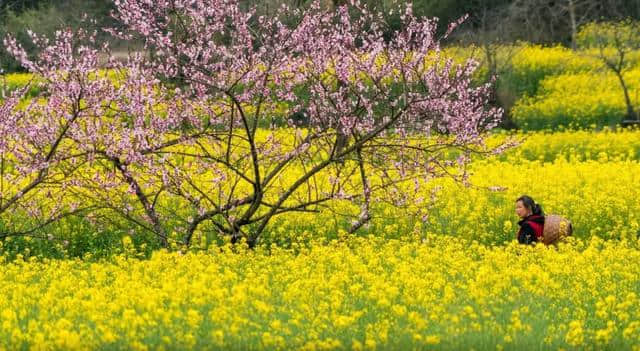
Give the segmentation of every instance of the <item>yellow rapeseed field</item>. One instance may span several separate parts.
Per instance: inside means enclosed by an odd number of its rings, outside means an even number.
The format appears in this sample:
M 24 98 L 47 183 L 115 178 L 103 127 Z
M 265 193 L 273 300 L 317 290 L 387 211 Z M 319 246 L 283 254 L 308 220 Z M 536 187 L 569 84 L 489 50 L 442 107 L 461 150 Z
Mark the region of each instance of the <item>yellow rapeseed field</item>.
M 610 125 L 614 125 L 626 119 L 627 110 L 622 87 L 617 77 L 611 72 L 604 71 L 599 73 L 590 72 L 576 73 L 567 73 L 548 77 L 542 80 L 535 96 L 523 98 L 517 101 L 512 111 L 513 118 L 520 126 L 530 129 L 540 129 L 550 125 L 558 125 L 584 127 Z M 638 105 L 638 97 L 640 93 L 640 69 L 637 68 L 624 73 L 625 84 L 628 88 L 630 97 L 634 106 Z
M 237 247 L 212 247 L 208 252 L 181 254 L 158 251 L 148 260 L 138 260 L 122 255 L 105 262 L 91 263 L 80 260 L 21 260 L 3 264 L 0 273 L 0 348 L 46 350 L 135 349 L 303 349 L 307 350 L 340 349 L 526 349 L 640 349 L 640 252 L 637 242 L 591 240 L 587 242 L 570 241 L 557 247 L 509 245 L 490 246 L 448 237 L 429 236 L 420 240 L 385 240 L 373 236 L 304 247 L 297 253 L 282 249 L 243 251 Z
M 347 214 L 358 215 L 359 205 L 337 200 L 320 213 L 298 213 L 276 218 L 254 251 L 239 245 L 218 245 L 220 239 L 203 224 L 195 236 L 192 251 L 158 250 L 144 260 L 144 244 L 135 235 L 123 237 L 118 254 L 100 260 L 85 252 L 84 258 L 71 258 L 75 241 L 88 246 L 103 240 L 98 233 L 78 238 L 95 229 L 84 222 L 63 222 L 49 229 L 59 241 L 39 241 L 28 237 L 0 240 L 0 350 L 179 349 L 299 349 L 408 350 L 421 349 L 574 350 L 640 350 L 640 131 L 631 129 L 615 131 L 542 131 L 534 133 L 496 133 L 487 140 L 497 144 L 509 136 L 523 139 L 522 145 L 499 156 L 477 160 L 470 166 L 472 187 L 466 187 L 447 178 L 397 184 L 412 195 L 398 208 L 377 199 L 372 208 L 372 221 L 353 237 L 344 231 L 350 224 Z M 529 193 L 547 212 L 564 215 L 574 223 L 575 235 L 556 246 L 524 246 L 514 243 L 517 221 L 513 208 L 516 197 Z M 545 119 L 544 108 L 592 118 L 577 106 L 586 100 L 567 100 L 554 93 L 589 80 L 580 67 L 590 63 L 576 59 L 574 75 L 545 80 L 541 83 L 550 98 L 535 100 L 536 116 Z M 54 261 L 35 249 L 51 244 L 67 258 Z M 277 181 L 284 186 L 300 170 L 293 167 Z M 558 50 L 555 62 L 560 63 L 568 52 Z M 600 90 L 618 105 L 612 90 Z M 535 72 L 535 54 L 526 54 Z M 173 241 L 179 241 L 184 233 L 174 231 Z M 571 102 L 567 111 L 560 109 L 562 101 Z M 583 106 L 606 106 L 595 100 Z
M 286 245 L 245 250 L 238 245 L 218 247 L 202 236 L 188 253 L 156 251 L 150 259 L 141 260 L 130 236 L 123 237 L 124 253 L 105 260 L 20 258 L 0 264 L 0 348 L 46 350 L 105 349 L 300 349 L 311 350 L 332 349 L 407 350 L 416 349 L 493 349 L 502 350 L 591 349 L 640 350 L 640 243 L 638 239 L 640 198 L 640 138 L 636 130 L 597 133 L 585 131 L 518 133 L 524 144 L 497 158 L 474 162 L 471 188 L 442 179 L 424 183 L 408 207 L 400 209 L 377 203 L 373 223 L 359 236 L 348 236 L 334 212 L 290 215 L 277 221 L 264 240 Z M 575 236 L 556 246 L 526 247 L 513 242 L 517 225 L 512 202 L 524 192 L 533 196 L 547 212 L 569 216 L 576 228 Z M 336 212 L 355 210 L 349 203 L 336 203 Z M 489 143 L 500 141 L 506 135 L 498 134 L 489 138 Z
M 490 244 L 513 240 L 517 229 L 517 218 L 514 212 L 514 202 L 521 194 L 528 194 L 541 204 L 545 212 L 564 215 L 572 220 L 575 230 L 574 235 L 580 238 L 595 236 L 610 239 L 636 239 L 640 233 L 640 154 L 640 131 L 623 130 L 618 132 L 568 131 L 551 133 L 543 132 L 509 134 L 525 141 L 521 145 L 497 157 L 476 161 L 470 167 L 472 187 L 467 187 L 446 178 L 420 182 L 420 187 L 401 209 L 379 201 L 373 208 L 374 218 L 366 231 L 377 236 L 397 238 L 415 230 L 427 234 L 445 234 Z M 334 210 L 317 213 L 294 214 L 278 219 L 265 239 L 283 243 L 294 241 L 303 242 L 313 237 L 335 237 L 339 230 L 349 228 L 337 213 L 358 214 L 359 207 L 345 201 L 334 205 Z M 507 134 L 499 134 L 489 138 L 489 144 L 503 140 Z M 400 186 L 413 190 L 414 182 L 407 182 Z

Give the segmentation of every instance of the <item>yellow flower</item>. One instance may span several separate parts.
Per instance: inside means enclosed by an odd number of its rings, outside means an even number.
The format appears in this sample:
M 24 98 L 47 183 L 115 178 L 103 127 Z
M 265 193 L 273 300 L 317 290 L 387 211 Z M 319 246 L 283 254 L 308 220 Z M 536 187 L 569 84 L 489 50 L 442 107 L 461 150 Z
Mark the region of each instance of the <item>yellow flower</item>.
M 440 336 L 436 335 L 430 335 L 425 338 L 425 343 L 429 345 L 435 345 L 440 343 Z

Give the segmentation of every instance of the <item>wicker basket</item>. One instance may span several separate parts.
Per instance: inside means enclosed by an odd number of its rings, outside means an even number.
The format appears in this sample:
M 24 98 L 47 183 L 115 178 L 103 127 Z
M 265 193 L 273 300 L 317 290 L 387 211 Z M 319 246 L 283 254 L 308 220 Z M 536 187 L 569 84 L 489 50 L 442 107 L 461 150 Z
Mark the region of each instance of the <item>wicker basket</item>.
M 550 214 L 545 216 L 545 221 L 543 231 L 543 243 L 549 245 L 564 237 L 571 235 L 573 230 L 571 222 L 567 219 L 559 215 Z

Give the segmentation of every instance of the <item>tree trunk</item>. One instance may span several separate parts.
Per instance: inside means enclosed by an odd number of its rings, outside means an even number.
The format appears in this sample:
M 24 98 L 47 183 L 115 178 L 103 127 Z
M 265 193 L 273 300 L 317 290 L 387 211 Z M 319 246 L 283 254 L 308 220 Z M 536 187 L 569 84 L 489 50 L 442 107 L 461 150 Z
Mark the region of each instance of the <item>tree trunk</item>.
M 627 108 L 627 116 L 628 120 L 638 120 L 638 115 L 637 115 L 630 98 L 628 88 L 625 82 L 621 71 L 615 71 L 624 93 L 626 106 Z
M 576 45 L 577 25 L 576 20 L 575 5 L 574 0 L 568 0 L 568 8 L 570 20 L 571 28 L 571 44 L 572 50 L 576 51 Z

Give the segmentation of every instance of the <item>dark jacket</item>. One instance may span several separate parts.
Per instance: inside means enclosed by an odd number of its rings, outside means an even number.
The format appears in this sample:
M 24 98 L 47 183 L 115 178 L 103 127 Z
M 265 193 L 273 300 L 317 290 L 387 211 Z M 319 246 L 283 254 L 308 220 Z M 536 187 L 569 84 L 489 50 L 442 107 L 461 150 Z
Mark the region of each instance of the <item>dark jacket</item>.
M 534 242 L 538 242 L 541 238 L 543 233 L 544 220 L 545 220 L 544 216 L 538 215 L 531 215 L 519 221 L 520 229 L 517 235 L 518 242 L 522 244 L 530 244 Z

